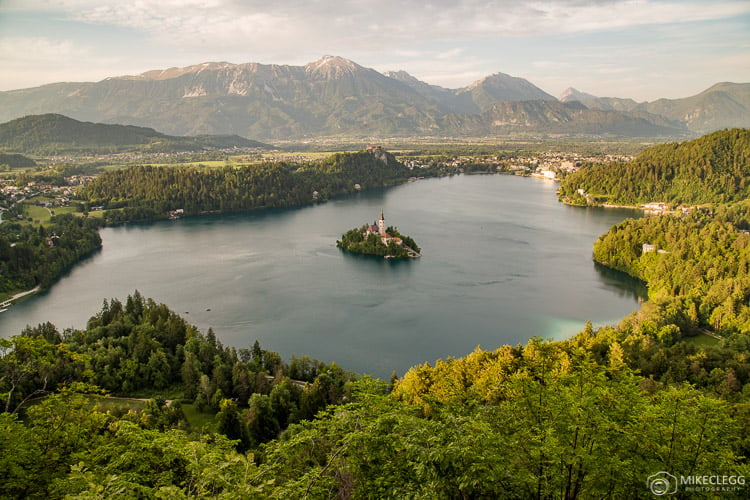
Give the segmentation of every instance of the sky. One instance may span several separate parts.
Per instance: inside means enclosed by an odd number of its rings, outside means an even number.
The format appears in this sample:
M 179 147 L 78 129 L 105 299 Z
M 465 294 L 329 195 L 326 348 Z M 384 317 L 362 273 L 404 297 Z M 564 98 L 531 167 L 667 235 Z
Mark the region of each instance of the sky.
M 403 70 L 428 83 L 456 89 L 498 72 L 526 79 L 556 97 L 568 87 L 599 96 L 631 98 L 641 101 L 692 96 L 719 82 L 750 83 L 750 0 L 355 0 L 0 0 L 0 90 L 27 88 L 60 81 L 98 81 L 108 77 L 139 74 L 151 70 L 214 62 L 303 65 L 327 55 L 340 56 L 377 71 Z

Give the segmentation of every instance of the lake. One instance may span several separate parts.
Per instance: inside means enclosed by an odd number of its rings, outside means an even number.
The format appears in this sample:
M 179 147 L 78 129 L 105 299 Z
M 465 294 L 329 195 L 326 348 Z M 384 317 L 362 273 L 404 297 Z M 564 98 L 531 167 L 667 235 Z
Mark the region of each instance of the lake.
M 25 325 L 49 321 L 60 328 L 83 328 L 88 318 L 99 310 L 104 298 L 124 299 L 135 291 L 164 303 L 204 331 L 212 327 L 225 346 L 250 347 L 257 338 L 263 348 L 279 352 L 284 359 L 305 354 L 362 373 L 371 373 L 386 379 L 394 369 L 401 375 L 411 366 L 451 356 L 461 357 L 480 345 L 485 350 L 528 341 L 529 337 L 562 338 L 579 332 L 588 319 L 596 325 L 614 323 L 637 308 L 645 289 L 625 276 L 597 268 L 590 257 L 595 238 L 625 218 L 640 215 L 637 211 L 568 207 L 556 201 L 556 183 L 547 180 L 498 175 L 477 175 L 423 180 L 383 190 L 364 193 L 304 208 L 235 215 L 210 216 L 102 229 L 103 249 L 73 268 L 49 290 L 21 302 L 0 315 L 0 330 L 6 336 L 19 333 Z M 382 208 L 388 224 L 413 237 L 422 249 L 422 259 L 392 261 L 348 254 L 338 249 L 334 243 L 346 230 L 376 221 Z

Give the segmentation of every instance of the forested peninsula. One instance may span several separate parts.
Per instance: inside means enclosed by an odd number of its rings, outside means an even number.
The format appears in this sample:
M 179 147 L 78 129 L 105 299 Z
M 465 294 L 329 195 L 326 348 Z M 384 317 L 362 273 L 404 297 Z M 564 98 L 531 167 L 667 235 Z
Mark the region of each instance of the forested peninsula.
M 323 160 L 304 163 L 268 162 L 258 164 L 215 168 L 136 166 L 102 173 L 79 194 L 91 206 L 98 206 L 105 210 L 105 220 L 109 223 L 166 218 L 169 211 L 180 210 L 187 215 L 246 211 L 269 208 L 289 208 L 326 200 L 334 196 L 406 182 L 411 175 L 410 170 L 385 151 L 377 148 L 368 152 L 340 153 Z
M 0 223 L 0 293 L 7 297 L 10 293 L 39 287 L 44 288 L 48 286 L 72 265 L 101 247 L 101 239 L 97 230 L 102 224 L 101 220 L 93 218 L 83 218 L 65 214 L 51 218 L 50 223 L 36 227 L 11 220 Z
M 649 300 L 640 314 L 653 320 L 653 327 L 676 329 L 669 335 L 689 335 L 708 330 L 720 336 L 750 332 L 750 255 L 748 248 L 750 241 L 750 132 L 744 129 L 723 130 L 685 143 L 660 145 L 644 150 L 633 162 L 585 167 L 563 179 L 559 193 L 561 200 L 575 204 L 598 204 L 604 200 L 638 206 L 662 203 L 666 206 L 660 215 L 622 222 L 600 237 L 594 244 L 594 259 L 605 266 L 624 272 L 648 284 Z
M 731 130 L 679 145 L 659 146 L 659 165 L 644 161 L 656 152 L 648 150 L 627 166 L 585 167 L 563 181 L 562 195 L 635 193 L 631 180 L 644 187 L 630 198 L 608 198 L 623 203 L 694 203 L 684 210 L 617 224 L 595 242 L 594 260 L 646 282 L 650 294 L 640 310 L 615 325 L 595 328 L 589 323 L 570 339 L 552 342 L 534 338 L 524 345 L 508 346 L 416 366 L 388 382 L 346 372 L 335 365 L 299 357 L 287 362 L 256 344 L 237 349 L 223 346 L 213 331 L 201 332 L 165 306 L 135 293 L 124 301 L 109 299 L 82 330 L 61 331 L 47 323 L 0 341 L 0 475 L 0 498 L 111 498 L 126 494 L 147 498 L 651 498 L 654 477 L 714 477 L 712 486 L 674 483 L 679 498 L 747 498 L 750 469 L 750 279 L 750 203 L 738 193 L 748 185 L 747 132 Z M 686 161 L 707 166 L 699 172 L 669 177 L 683 180 L 684 193 L 712 185 L 707 179 L 734 179 L 735 194 L 706 189 L 702 197 L 653 199 L 662 175 L 687 169 L 678 154 L 683 148 L 698 148 Z M 148 399 L 115 406 L 108 394 Z M 607 178 L 607 188 L 596 192 L 594 180 Z

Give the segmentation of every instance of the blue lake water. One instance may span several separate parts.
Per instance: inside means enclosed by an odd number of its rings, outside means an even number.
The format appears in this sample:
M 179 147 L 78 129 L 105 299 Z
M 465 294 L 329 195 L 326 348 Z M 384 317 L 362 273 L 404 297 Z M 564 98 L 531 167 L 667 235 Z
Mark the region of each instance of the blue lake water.
M 495 175 L 478 175 L 423 180 L 376 192 L 368 192 L 305 208 L 236 215 L 212 216 L 102 229 L 103 249 L 75 267 L 46 292 L 21 302 L 0 315 L 0 331 L 4 337 L 20 332 L 24 325 L 50 321 L 60 328 L 84 327 L 87 319 L 98 311 L 104 298 L 124 298 L 135 290 L 167 305 L 204 331 L 211 326 L 225 346 L 250 347 L 257 338 L 263 348 L 278 351 L 284 358 L 305 354 L 359 372 L 387 378 L 393 369 L 401 375 L 411 366 L 449 356 L 460 357 L 480 345 L 486 349 L 526 342 L 531 336 L 562 338 L 580 331 L 588 319 L 597 324 L 614 323 L 638 307 L 638 295 L 645 291 L 624 276 L 598 269 L 590 258 L 593 241 L 618 221 L 640 214 L 634 211 L 567 207 L 556 200 L 554 181 Z M 397 262 L 346 254 L 334 245 L 344 231 L 375 221 L 382 209 L 388 224 L 413 237 L 422 248 L 423 258 Z

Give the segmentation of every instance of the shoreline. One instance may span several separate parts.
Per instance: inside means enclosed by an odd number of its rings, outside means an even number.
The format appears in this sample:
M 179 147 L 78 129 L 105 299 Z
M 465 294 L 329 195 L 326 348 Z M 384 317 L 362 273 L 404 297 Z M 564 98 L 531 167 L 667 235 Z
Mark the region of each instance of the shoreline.
M 37 286 L 30 290 L 23 292 L 18 293 L 14 295 L 9 299 L 7 300 L 12 301 L 13 301 L 23 297 L 37 292 L 41 290 L 41 285 L 37 285 Z
M 597 203 L 577 204 L 572 202 L 567 198 L 557 198 L 560 202 L 568 206 L 582 208 L 594 208 L 617 209 L 636 210 L 651 214 L 678 214 L 679 212 L 675 210 L 657 210 L 645 208 L 643 206 L 614 204 L 606 203 Z
M 627 209 L 634 210 L 641 210 L 645 211 L 645 209 L 641 207 L 637 206 L 629 205 L 623 205 L 604 203 L 605 204 L 597 205 L 588 205 L 591 206 L 605 208 Z
M 38 285 L 32 289 L 22 292 L 17 293 L 12 296 L 1 303 L 0 304 L 0 308 L 6 309 L 12 305 L 18 300 L 29 295 L 35 294 L 41 290 L 41 285 Z

